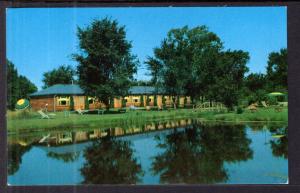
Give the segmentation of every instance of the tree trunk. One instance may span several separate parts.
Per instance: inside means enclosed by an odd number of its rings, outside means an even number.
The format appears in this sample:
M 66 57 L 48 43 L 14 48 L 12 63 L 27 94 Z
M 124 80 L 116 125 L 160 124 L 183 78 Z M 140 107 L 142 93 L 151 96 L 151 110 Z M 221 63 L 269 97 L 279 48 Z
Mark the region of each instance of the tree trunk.
M 176 97 L 173 97 L 173 104 L 175 110 L 176 108 Z

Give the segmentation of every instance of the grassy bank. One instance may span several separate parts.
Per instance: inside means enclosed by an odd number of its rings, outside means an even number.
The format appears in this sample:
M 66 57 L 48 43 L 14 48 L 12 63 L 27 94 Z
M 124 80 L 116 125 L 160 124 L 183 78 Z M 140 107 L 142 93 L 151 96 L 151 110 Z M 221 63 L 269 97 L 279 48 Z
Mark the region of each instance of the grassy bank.
M 119 114 L 106 114 L 102 115 L 92 114 L 82 115 L 74 114 L 70 114 L 70 116 L 65 116 L 63 112 L 54 113 L 56 114 L 53 119 L 41 119 L 37 113 L 33 112 L 25 114 L 17 114 L 17 112 L 8 112 L 7 117 L 8 122 L 7 123 L 8 133 L 18 133 L 36 131 L 56 130 L 70 128 L 105 127 L 111 127 L 123 125 L 141 124 L 147 122 L 159 121 L 176 119 L 187 118 L 200 118 L 206 121 L 218 121 L 233 122 L 237 123 L 242 122 L 253 122 L 257 121 L 270 122 L 274 121 L 279 122 L 287 122 L 288 118 L 287 109 L 283 109 L 280 113 L 271 108 L 269 109 L 259 109 L 255 112 L 246 111 L 241 114 L 237 114 L 234 112 L 229 113 L 225 112 L 207 112 L 195 111 L 192 109 L 185 109 L 158 111 L 136 111 Z

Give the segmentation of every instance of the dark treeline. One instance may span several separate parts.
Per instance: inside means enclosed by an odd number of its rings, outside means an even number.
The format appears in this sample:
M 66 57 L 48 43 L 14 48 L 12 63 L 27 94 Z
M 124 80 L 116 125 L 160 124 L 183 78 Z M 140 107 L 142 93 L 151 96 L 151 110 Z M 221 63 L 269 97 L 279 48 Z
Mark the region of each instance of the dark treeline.
M 7 61 L 7 108 L 13 110 L 17 101 L 22 98 L 26 98 L 30 97 L 28 95 L 32 93 L 37 91 L 37 87 L 28 79 L 25 76 L 19 75 L 17 69 L 16 69 L 14 64 L 8 60 Z
M 276 92 L 280 92 L 287 93 L 287 70 L 288 66 L 287 61 L 287 49 L 282 49 L 278 52 L 273 52 L 269 54 L 267 67 L 266 68 L 266 74 L 258 73 L 252 73 L 245 77 L 244 82 L 245 88 L 243 91 L 243 98 L 246 98 L 250 103 L 258 101 L 266 100 L 267 93 L 278 91 Z
M 62 65 L 57 68 L 50 71 L 46 72 L 43 74 L 43 78 L 42 80 L 44 84 L 43 87 L 44 89 L 53 85 L 58 84 L 70 84 L 75 83 L 77 82 L 75 78 L 76 72 L 71 65 Z

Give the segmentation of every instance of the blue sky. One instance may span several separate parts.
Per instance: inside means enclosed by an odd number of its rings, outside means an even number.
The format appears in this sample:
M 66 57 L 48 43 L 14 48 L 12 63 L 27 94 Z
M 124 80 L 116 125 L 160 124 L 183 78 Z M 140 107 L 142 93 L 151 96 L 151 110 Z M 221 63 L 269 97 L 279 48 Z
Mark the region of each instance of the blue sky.
M 137 79 L 144 80 L 148 80 L 149 78 L 144 62 L 147 56 L 153 56 L 153 48 L 159 46 L 161 41 L 166 35 L 171 28 L 178 28 L 187 25 L 191 27 L 202 25 L 208 26 L 209 30 L 217 34 L 224 43 L 225 49 L 240 49 L 249 52 L 251 60 L 247 64 L 251 72 L 260 72 L 264 73 L 269 53 L 287 47 L 287 29 L 286 7 L 171 7 L 149 8 L 129 8 L 37 8 L 31 9 L 13 8 L 7 9 L 7 58 L 15 64 L 19 73 L 27 77 L 41 89 L 42 84 L 42 74 L 63 64 L 76 66 L 76 62 L 72 60 L 71 54 L 79 52 L 78 41 L 76 34 L 77 26 L 84 27 L 90 24 L 93 19 L 100 19 L 107 16 L 117 20 L 120 25 L 126 25 L 127 39 L 131 41 L 133 46 L 132 53 L 138 56 L 141 65 L 136 76 Z

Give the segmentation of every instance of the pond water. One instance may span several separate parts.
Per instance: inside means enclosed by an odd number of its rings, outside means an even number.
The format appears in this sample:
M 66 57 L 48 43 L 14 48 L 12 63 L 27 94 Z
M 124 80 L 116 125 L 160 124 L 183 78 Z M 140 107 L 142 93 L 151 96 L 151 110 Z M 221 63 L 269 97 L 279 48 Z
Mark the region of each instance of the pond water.
M 205 124 L 197 120 L 186 119 L 184 120 L 145 124 L 141 126 L 132 126 L 125 129 L 120 127 L 104 129 L 95 129 L 67 132 L 54 132 L 41 135 L 15 136 L 9 136 L 9 147 L 8 184 L 13 185 L 60 185 L 89 184 L 224 184 L 268 184 L 287 183 L 288 179 L 287 142 L 287 127 L 280 125 L 231 125 L 223 123 Z

